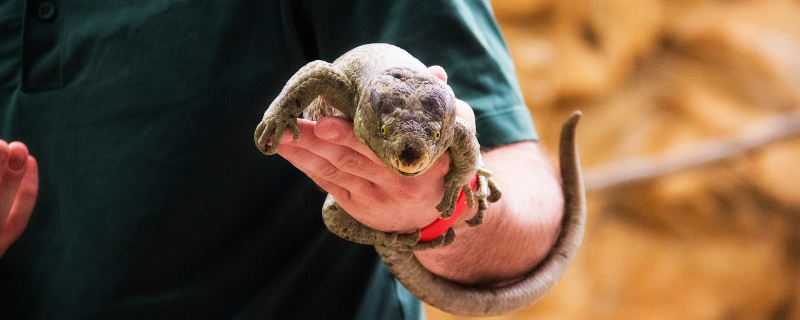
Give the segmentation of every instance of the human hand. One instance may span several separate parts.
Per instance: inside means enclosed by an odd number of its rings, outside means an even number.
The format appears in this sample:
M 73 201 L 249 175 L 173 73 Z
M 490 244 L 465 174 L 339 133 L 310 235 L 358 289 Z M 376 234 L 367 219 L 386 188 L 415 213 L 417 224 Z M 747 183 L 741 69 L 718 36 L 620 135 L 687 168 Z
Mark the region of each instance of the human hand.
M 34 206 L 38 191 L 38 167 L 34 158 L 28 154 L 27 146 L 19 142 L 8 143 L 0 139 L 0 256 L 2 256 L 9 247 L 21 234 L 26 227 Z
M 301 132 L 301 139 L 297 141 L 291 139 L 292 135 L 284 133 L 278 153 L 306 174 L 320 186 L 334 197 L 339 205 L 358 221 L 372 228 L 383 231 L 411 232 L 428 225 L 441 215 L 435 208 L 444 195 L 444 177 L 449 169 L 449 153 L 445 152 L 424 174 L 413 177 L 404 177 L 392 171 L 381 162 L 368 147 L 357 140 L 353 130 L 353 125 L 348 119 L 329 117 L 316 122 L 298 119 L 298 126 Z M 466 103 L 457 101 L 457 116 L 467 119 L 474 128 L 474 115 Z M 435 66 L 428 69 L 432 74 L 446 81 L 446 74 L 441 67 Z

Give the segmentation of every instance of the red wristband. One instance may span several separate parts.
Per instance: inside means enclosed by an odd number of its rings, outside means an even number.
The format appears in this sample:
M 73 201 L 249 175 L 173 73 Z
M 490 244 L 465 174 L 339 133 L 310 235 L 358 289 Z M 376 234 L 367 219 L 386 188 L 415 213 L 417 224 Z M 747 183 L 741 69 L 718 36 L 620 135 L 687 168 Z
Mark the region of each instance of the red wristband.
M 429 241 L 434 239 L 445 233 L 450 226 L 454 223 L 465 210 L 467 207 L 466 195 L 462 189 L 457 201 L 454 213 L 450 218 L 446 219 L 437 218 L 437 220 L 420 230 L 421 237 L 419 241 Z M 471 178 L 470 185 L 474 191 L 477 181 L 477 174 Z

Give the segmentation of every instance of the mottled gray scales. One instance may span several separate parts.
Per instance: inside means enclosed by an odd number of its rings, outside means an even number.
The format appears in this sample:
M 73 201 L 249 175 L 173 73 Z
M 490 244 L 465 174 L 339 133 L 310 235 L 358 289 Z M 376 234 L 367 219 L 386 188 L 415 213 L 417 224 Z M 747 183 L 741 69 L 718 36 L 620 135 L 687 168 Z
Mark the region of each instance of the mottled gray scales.
M 424 173 L 444 151 L 448 151 L 451 158 L 450 168 L 445 178 L 445 193 L 437 208 L 444 218 L 452 216 L 459 191 L 469 189 L 469 204 L 471 208 L 477 203 L 486 202 L 489 195 L 494 194 L 495 201 L 501 194 L 494 185 L 485 182 L 491 175 L 483 166 L 477 140 L 466 122 L 455 117 L 455 97 L 451 89 L 445 82 L 429 73 L 425 65 L 400 48 L 386 44 L 370 44 L 353 49 L 333 62 L 313 61 L 302 68 L 292 77 L 276 99 L 271 103 L 255 133 L 256 144 L 264 154 L 275 154 L 279 146 L 279 138 L 270 145 L 272 137 L 286 129 L 296 132 L 296 116 L 302 113 L 305 118 L 313 120 L 329 116 L 343 116 L 353 119 L 356 137 L 371 149 L 388 168 L 403 176 L 416 176 Z M 370 236 L 351 234 L 355 232 L 368 232 L 361 228 L 333 228 L 348 231 L 340 236 L 350 239 L 375 238 Z M 469 187 L 469 181 L 477 172 L 482 174 L 481 192 L 473 194 Z M 470 225 L 478 225 L 488 206 L 483 204 Z M 350 223 L 349 214 L 340 209 L 328 213 L 342 216 L 341 223 Z M 326 220 L 331 226 L 340 223 L 337 217 Z M 430 243 L 412 248 L 430 248 Z M 371 244 L 381 245 L 382 241 Z
M 294 139 L 300 139 L 296 119 L 302 112 L 307 119 L 315 120 L 327 116 L 344 116 L 353 120 L 355 133 L 359 141 L 367 145 L 388 168 L 403 176 L 414 176 L 424 173 L 443 152 L 448 151 L 452 162 L 444 180 L 445 190 L 442 200 L 436 208 L 444 218 L 452 216 L 458 194 L 463 190 L 467 196 L 469 206 L 478 205 L 478 213 L 466 222 L 471 226 L 481 225 L 488 206 L 487 201 L 496 202 L 502 195 L 491 178 L 491 172 L 484 168 L 478 143 L 468 124 L 455 116 L 455 97 L 449 86 L 428 72 L 425 65 L 400 48 L 386 44 L 370 44 L 355 48 L 333 62 L 314 61 L 301 68 L 288 82 L 276 99 L 269 106 L 257 128 L 254 137 L 257 147 L 267 155 L 275 154 L 279 147 L 279 137 L 287 128 L 294 133 Z M 575 128 L 580 114 L 576 114 L 567 122 L 562 133 L 560 155 L 565 206 L 562 231 L 550 254 L 525 279 L 502 288 L 483 288 L 463 285 L 441 277 L 425 269 L 414 256 L 413 251 L 433 249 L 454 243 L 456 235 L 452 228 L 434 240 L 419 243 L 420 233 L 404 234 L 374 230 L 360 223 L 341 208 L 329 194 L 322 211 L 325 224 L 334 233 L 347 240 L 373 246 L 396 278 L 412 293 L 430 305 L 451 313 L 468 316 L 493 316 L 520 310 L 542 297 L 558 280 L 574 258 L 582 238 L 585 219 L 585 204 L 583 186 L 575 142 Z M 478 174 L 477 190 L 473 192 L 469 186 L 471 176 Z

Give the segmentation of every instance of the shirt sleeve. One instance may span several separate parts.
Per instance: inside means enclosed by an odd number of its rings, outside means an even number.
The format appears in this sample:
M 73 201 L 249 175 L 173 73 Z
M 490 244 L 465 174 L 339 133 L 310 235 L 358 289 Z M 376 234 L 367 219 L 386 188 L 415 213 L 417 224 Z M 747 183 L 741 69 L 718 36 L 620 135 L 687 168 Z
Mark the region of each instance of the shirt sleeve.
M 522 97 L 508 49 L 488 2 L 480 0 L 433 1 L 393 1 L 351 0 L 347 5 L 339 1 L 315 1 L 307 4 L 308 20 L 311 25 L 303 40 L 305 48 L 312 50 L 317 58 L 330 62 L 354 47 L 368 43 L 390 43 L 405 49 L 425 64 L 442 66 L 448 72 L 448 82 L 458 98 L 468 103 L 475 110 L 478 139 L 482 146 L 489 148 L 521 141 L 534 141 L 538 139 L 531 117 Z

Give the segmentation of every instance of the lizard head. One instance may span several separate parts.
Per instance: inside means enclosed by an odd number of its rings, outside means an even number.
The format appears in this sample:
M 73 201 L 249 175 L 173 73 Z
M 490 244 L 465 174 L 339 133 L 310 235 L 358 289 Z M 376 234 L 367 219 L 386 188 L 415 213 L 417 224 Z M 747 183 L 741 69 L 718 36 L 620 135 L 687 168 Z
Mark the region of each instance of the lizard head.
M 393 68 L 385 71 L 371 81 L 366 92 L 362 96 L 359 112 L 369 114 L 363 115 L 356 132 L 359 139 L 369 147 L 381 161 L 396 173 L 406 176 L 416 176 L 426 171 L 449 146 L 453 136 L 455 117 L 455 97 L 450 87 L 441 80 L 425 71 L 412 71 L 407 68 Z

